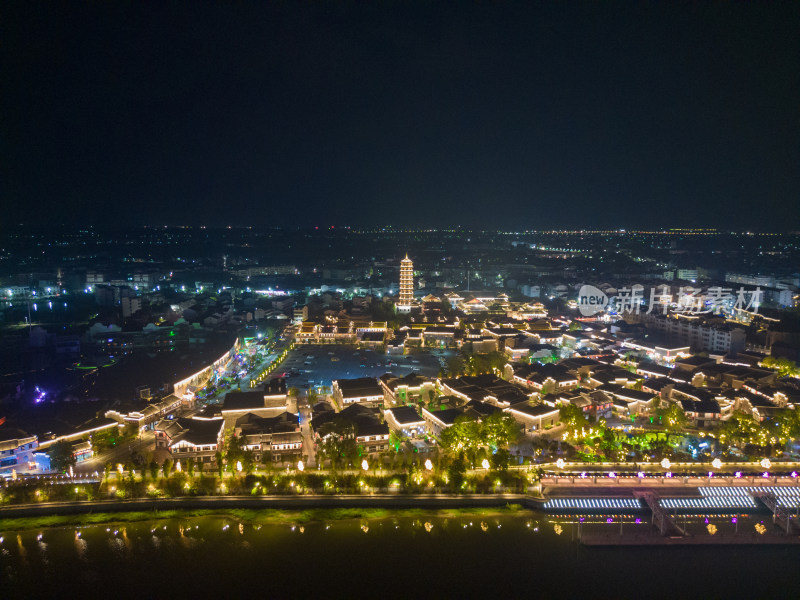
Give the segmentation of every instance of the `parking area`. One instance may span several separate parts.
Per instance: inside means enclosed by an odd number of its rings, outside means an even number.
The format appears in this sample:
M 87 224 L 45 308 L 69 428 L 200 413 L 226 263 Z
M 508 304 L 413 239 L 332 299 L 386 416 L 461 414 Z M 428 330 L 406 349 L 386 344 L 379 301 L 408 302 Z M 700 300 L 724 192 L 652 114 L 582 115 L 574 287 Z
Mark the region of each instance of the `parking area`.
M 354 345 L 299 345 L 292 350 L 279 368 L 275 370 L 275 375 L 286 374 L 288 385 L 304 389 L 309 387 L 330 386 L 332 380 L 344 378 L 369 377 L 378 377 L 388 371 L 400 377 L 412 372 L 429 377 L 436 377 L 441 369 L 443 361 L 452 354 L 453 350 L 418 350 L 406 355 L 389 354 L 359 348 Z

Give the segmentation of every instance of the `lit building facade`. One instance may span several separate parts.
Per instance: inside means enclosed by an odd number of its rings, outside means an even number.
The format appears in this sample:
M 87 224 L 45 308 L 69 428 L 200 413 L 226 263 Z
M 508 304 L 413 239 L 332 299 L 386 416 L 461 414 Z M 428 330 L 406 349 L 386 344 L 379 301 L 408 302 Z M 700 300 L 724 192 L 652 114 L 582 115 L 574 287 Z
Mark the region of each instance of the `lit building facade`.
M 413 292 L 414 288 L 413 277 L 413 263 L 407 256 L 401 261 L 400 270 L 399 293 L 399 299 L 397 305 L 398 312 L 410 312 L 414 299 Z

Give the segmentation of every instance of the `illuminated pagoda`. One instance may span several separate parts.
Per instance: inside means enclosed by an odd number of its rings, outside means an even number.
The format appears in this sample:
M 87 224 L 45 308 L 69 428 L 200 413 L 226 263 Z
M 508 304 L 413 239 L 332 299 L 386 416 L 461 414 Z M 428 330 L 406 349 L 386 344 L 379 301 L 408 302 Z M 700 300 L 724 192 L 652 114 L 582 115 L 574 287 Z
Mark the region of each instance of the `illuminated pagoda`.
M 414 300 L 413 289 L 414 291 L 413 272 L 413 262 L 406 256 L 401 262 L 400 269 L 399 292 L 399 299 L 396 307 L 399 312 L 410 312 Z

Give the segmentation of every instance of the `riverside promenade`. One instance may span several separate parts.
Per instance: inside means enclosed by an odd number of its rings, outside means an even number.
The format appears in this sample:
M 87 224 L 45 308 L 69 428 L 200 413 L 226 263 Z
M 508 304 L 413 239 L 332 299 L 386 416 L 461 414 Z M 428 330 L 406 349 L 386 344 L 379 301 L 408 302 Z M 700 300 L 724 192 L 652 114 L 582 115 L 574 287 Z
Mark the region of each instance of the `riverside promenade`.
M 679 498 L 700 498 L 700 487 L 749 487 L 761 485 L 800 489 L 800 481 L 788 477 L 770 478 L 749 477 L 745 478 L 722 477 L 626 478 L 561 476 L 542 478 L 538 494 L 501 493 L 487 494 L 455 494 L 437 493 L 415 494 L 392 493 L 348 494 L 296 494 L 253 496 L 190 496 L 170 498 L 146 498 L 51 502 L 0 506 L 0 519 L 55 514 L 78 514 L 92 512 L 104 512 L 193 509 L 234 508 L 302 510 L 317 508 L 407 508 L 441 509 L 471 507 L 498 507 L 514 503 L 533 510 L 542 510 L 550 499 L 561 498 L 632 498 L 636 492 L 653 491 L 662 497 Z
M 630 496 L 633 490 L 654 490 L 665 496 L 697 496 L 699 487 L 731 487 L 744 488 L 756 486 L 774 486 L 800 489 L 800 478 L 772 476 L 767 478 L 758 476 L 738 477 L 721 476 L 717 477 L 708 477 L 692 475 L 688 476 L 637 478 L 639 477 L 624 477 L 610 478 L 606 476 L 590 476 L 584 477 L 567 475 L 543 477 L 540 482 L 543 494 L 548 497 L 579 496 Z
M 531 509 L 541 509 L 544 500 L 521 494 L 365 494 L 343 495 L 309 495 L 244 496 L 203 496 L 153 499 L 145 498 L 121 500 L 54 502 L 8 506 L 0 508 L 0 524 L 3 519 L 55 515 L 69 515 L 99 512 L 154 511 L 212 509 L 275 509 L 299 511 L 313 509 L 366 508 L 443 510 L 461 508 L 499 508 L 514 504 Z

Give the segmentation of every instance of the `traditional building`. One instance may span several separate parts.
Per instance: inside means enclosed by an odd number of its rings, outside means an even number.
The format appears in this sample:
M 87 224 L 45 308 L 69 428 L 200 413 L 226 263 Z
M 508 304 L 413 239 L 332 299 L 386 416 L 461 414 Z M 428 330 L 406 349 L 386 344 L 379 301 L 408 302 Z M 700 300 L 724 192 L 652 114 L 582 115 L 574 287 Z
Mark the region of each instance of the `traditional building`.
M 216 465 L 216 456 L 223 433 L 224 423 L 222 419 L 205 420 L 185 418 L 176 419 L 162 419 L 155 427 L 156 448 L 166 448 L 170 453 L 175 461 L 192 459 L 199 469 Z
M 546 428 L 550 428 L 559 422 L 560 408 L 551 406 L 546 404 L 538 404 L 528 401 L 524 401 L 512 405 L 505 409 L 516 421 L 523 425 L 525 433 L 536 432 Z
M 386 373 L 379 378 L 379 384 L 383 388 L 386 400 L 389 406 L 409 403 L 418 401 L 422 397 L 423 393 L 427 392 L 429 398 L 432 397 L 435 387 L 435 383 L 429 379 L 416 373 L 412 372 L 402 377 L 398 377 L 390 373 Z
M 384 391 L 374 378 L 366 377 L 361 378 L 345 379 L 332 380 L 332 397 L 338 404 L 341 409 L 348 405 L 356 403 L 366 404 L 372 406 L 379 406 L 383 404 L 384 396 Z
M 331 433 L 325 433 L 325 425 L 336 419 L 351 423 L 353 427 L 353 434 L 356 442 L 367 454 L 376 454 L 389 449 L 389 442 L 390 430 L 387 424 L 381 422 L 379 409 L 356 403 L 348 406 L 338 413 L 331 411 L 324 411 L 315 415 L 312 419 L 312 425 L 316 442 L 324 441 Z
M 410 437 L 422 437 L 426 432 L 426 425 L 425 421 L 414 408 L 407 406 L 401 406 L 387 409 L 384 414 L 386 423 L 391 430 L 398 431 L 404 435 Z
M 30 435 L 25 432 L 15 429 L 7 429 L 4 431 L 0 432 L 0 473 L 5 475 L 10 474 L 14 471 L 21 473 L 36 469 L 36 461 L 34 457 L 34 453 L 38 447 L 38 438 L 34 435 Z
M 296 460 L 302 456 L 302 436 L 300 430 L 298 416 L 288 412 L 284 412 L 274 417 L 263 418 L 251 413 L 246 414 L 236 420 L 233 432 L 236 436 L 242 438 L 244 449 L 253 452 L 253 459 L 257 462 L 264 462 L 265 456 L 270 456 L 273 462 L 291 460 Z

